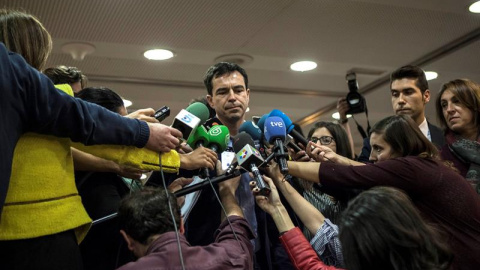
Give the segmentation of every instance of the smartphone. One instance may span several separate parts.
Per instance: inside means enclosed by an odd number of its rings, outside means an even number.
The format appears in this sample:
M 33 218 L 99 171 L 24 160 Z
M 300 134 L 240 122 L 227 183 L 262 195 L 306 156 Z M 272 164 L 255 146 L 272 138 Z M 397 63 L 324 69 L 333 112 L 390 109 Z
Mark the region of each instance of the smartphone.
M 161 122 L 162 121 L 170 115 L 170 110 L 168 106 L 163 106 L 163 107 L 159 109 L 155 112 L 154 116 L 157 120 Z

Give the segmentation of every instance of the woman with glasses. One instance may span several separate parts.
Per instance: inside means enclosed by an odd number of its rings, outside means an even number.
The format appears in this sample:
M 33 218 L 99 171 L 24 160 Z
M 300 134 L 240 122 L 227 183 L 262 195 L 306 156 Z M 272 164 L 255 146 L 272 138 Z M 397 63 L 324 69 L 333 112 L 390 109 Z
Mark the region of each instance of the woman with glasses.
M 441 89 L 436 102 L 437 114 L 439 121 L 445 132 L 447 144 L 442 147 L 441 152 L 442 159 L 451 161 L 460 172 L 466 179 L 476 190 L 480 195 L 480 86 L 476 82 L 466 79 L 457 79 L 444 84 Z

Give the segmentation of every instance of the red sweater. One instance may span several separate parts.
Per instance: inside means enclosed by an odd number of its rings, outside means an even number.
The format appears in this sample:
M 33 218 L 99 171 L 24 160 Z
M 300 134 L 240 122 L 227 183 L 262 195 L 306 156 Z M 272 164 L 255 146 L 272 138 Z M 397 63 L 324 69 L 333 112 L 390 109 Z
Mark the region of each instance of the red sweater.
M 340 269 L 333 266 L 326 265 L 320 260 L 308 241 L 298 227 L 293 228 L 282 235 L 279 238 L 287 253 L 292 263 L 296 269 L 301 270 L 335 270 Z
M 427 222 L 432 223 L 443 229 L 448 236 L 446 240 L 455 256 L 452 269 L 477 269 L 480 265 L 480 197 L 463 177 L 451 169 L 436 161 L 410 156 L 383 161 L 375 164 L 369 164 L 365 166 L 345 166 L 332 163 L 321 163 L 319 174 L 320 183 L 329 188 L 338 188 L 343 187 L 367 189 L 376 186 L 389 186 L 402 189 L 409 195 L 415 205 Z

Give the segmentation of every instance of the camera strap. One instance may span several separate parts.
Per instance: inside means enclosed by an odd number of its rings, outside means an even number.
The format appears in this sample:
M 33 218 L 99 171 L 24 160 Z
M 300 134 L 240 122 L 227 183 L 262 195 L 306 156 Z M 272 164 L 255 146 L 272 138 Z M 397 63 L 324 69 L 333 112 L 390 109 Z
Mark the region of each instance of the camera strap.
M 365 111 L 367 123 L 367 132 L 365 132 L 364 128 L 361 126 L 355 118 L 353 114 L 352 117 L 354 120 L 357 126 L 357 129 L 361 135 L 363 139 L 367 138 L 370 133 L 371 127 L 369 122 L 368 113 L 368 108 L 366 104 L 365 105 Z

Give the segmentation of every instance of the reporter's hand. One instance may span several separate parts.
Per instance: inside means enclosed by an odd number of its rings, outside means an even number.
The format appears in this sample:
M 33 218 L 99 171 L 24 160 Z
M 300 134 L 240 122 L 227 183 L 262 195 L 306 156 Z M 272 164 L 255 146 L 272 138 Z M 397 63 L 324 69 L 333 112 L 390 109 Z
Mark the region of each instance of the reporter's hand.
M 263 176 L 264 181 L 270 186 L 271 191 L 269 195 L 268 196 L 260 195 L 258 194 L 259 190 L 257 186 L 255 181 L 251 181 L 250 183 L 250 187 L 256 200 L 258 206 L 263 210 L 271 215 L 281 207 L 283 207 L 283 204 L 281 202 L 278 191 L 276 187 L 271 178 L 267 177 L 268 176 Z
M 339 113 L 341 121 L 342 120 L 347 118 L 347 112 L 350 108 L 345 96 L 342 98 L 338 99 L 337 104 L 337 109 Z
M 307 154 L 313 159 L 318 162 L 325 162 L 329 161 L 333 162 L 337 159 L 337 155 L 333 150 L 328 147 L 310 142 L 307 146 Z
M 221 193 L 226 192 L 228 192 L 234 196 L 239 185 L 241 179 L 241 175 L 236 177 L 235 177 L 228 180 L 224 181 L 218 183 L 219 189 L 219 190 Z
M 158 123 L 147 123 L 150 129 L 150 133 L 148 141 L 145 147 L 151 150 L 159 152 L 168 152 L 173 149 L 174 149 L 180 144 L 180 140 L 178 138 L 182 137 L 182 133 L 178 130 L 168 126 Z
M 123 177 L 131 179 L 140 179 L 143 173 L 147 173 L 148 171 L 135 168 L 127 166 L 119 165 L 118 168 L 117 174 Z
M 181 154 L 186 154 L 191 152 L 194 150 L 186 143 L 181 143 L 176 149 L 177 152 Z
M 153 117 L 155 113 L 155 110 L 151 108 L 147 108 L 145 109 L 140 109 L 129 114 L 124 117 L 126 117 L 134 119 L 137 119 L 151 123 L 159 123 L 159 121 L 155 118 Z
M 311 160 L 309 156 L 308 156 L 304 150 L 302 150 L 296 153 L 295 152 L 292 148 L 288 148 L 288 150 L 289 154 L 292 159 L 292 160 L 302 162 L 308 162 Z
M 184 169 L 191 170 L 202 168 L 214 169 L 218 158 L 216 152 L 210 149 L 203 147 L 199 147 L 193 151 L 187 154 L 180 154 L 180 167 Z
M 168 186 L 168 190 L 173 193 L 181 189 L 185 186 L 191 183 L 194 180 L 191 178 L 185 178 L 181 177 L 176 179 Z M 185 196 L 183 196 L 177 198 L 177 203 L 180 208 L 182 207 L 185 201 Z

